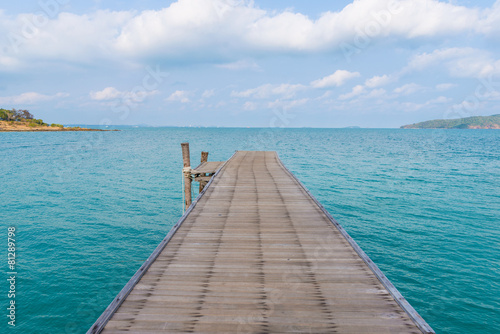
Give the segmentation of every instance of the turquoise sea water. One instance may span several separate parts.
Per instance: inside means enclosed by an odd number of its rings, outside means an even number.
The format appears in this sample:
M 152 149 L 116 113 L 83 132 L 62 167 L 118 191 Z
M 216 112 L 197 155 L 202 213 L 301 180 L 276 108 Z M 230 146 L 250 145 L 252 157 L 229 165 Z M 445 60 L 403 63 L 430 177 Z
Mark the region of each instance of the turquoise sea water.
M 276 150 L 284 163 L 307 187 L 343 226 L 431 326 L 439 333 L 500 333 L 500 130 L 312 129 L 244 129 L 126 128 L 119 132 L 0 133 L 0 239 L 4 248 L 3 291 L 0 298 L 3 322 L 1 333 L 84 333 L 126 283 L 182 214 L 181 191 L 181 162 L 180 142 L 191 142 L 192 166 L 198 162 L 201 150 L 209 150 L 209 160 L 226 160 L 237 150 Z M 7 226 L 15 226 L 17 237 L 16 328 L 7 325 Z

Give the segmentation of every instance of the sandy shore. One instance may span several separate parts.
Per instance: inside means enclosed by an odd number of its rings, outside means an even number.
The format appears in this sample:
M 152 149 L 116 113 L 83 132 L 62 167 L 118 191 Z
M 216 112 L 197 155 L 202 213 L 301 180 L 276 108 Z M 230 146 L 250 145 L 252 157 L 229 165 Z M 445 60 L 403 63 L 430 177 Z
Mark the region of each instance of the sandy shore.
M 23 122 L 14 122 L 0 121 L 0 132 L 37 132 L 44 131 L 48 132 L 67 131 L 119 131 L 117 130 L 110 130 L 94 129 L 75 127 L 63 127 L 65 128 L 46 126 L 30 127 L 27 123 Z

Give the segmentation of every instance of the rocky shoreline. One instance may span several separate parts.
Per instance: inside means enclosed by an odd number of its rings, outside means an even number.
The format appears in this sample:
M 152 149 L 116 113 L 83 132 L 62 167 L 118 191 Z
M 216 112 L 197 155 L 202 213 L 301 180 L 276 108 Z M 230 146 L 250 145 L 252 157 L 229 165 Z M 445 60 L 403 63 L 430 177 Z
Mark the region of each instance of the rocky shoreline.
M 0 132 L 50 132 L 73 131 L 120 131 L 118 130 L 114 130 L 96 129 L 77 127 L 70 127 L 42 125 L 34 127 L 29 125 L 25 122 L 10 121 L 0 121 Z

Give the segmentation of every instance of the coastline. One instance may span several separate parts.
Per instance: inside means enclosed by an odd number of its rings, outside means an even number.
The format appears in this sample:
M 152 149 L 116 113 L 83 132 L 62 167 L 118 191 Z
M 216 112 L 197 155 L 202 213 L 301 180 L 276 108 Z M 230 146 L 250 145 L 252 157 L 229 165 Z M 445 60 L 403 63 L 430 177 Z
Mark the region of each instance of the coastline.
M 480 126 L 472 125 L 465 127 L 419 127 L 411 125 L 402 126 L 399 128 L 404 129 L 435 129 L 456 130 L 498 130 L 500 129 L 500 125 L 494 124 L 496 125 L 490 126 Z
M 96 129 L 82 128 L 80 129 L 32 129 L 26 130 L 22 129 L 13 129 L 15 130 L 7 129 L 0 129 L 0 132 L 65 132 L 74 131 L 72 132 L 81 131 L 121 131 L 119 130 L 110 130 Z
M 28 125 L 24 122 L 14 122 L 0 121 L 0 132 L 55 132 L 78 131 L 119 131 L 121 130 L 111 129 L 110 130 L 104 129 L 97 129 L 77 127 L 47 126 L 42 125 L 33 127 Z
M 407 129 L 500 129 L 500 113 L 495 115 L 487 116 L 474 116 L 456 119 L 438 119 L 432 120 L 411 124 L 401 126 L 400 128 Z

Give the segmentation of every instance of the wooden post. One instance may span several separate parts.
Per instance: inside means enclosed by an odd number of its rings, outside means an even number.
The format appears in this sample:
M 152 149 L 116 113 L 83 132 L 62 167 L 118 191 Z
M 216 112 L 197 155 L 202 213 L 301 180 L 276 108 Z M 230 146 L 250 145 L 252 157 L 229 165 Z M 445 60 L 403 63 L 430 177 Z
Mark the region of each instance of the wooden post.
M 185 199 L 185 207 L 186 209 L 190 206 L 192 201 L 191 192 L 191 184 L 192 180 L 191 175 L 190 156 L 189 147 L 189 143 L 181 143 L 183 160 L 184 187 Z
M 209 152 L 206 152 L 202 151 L 201 154 L 201 163 L 207 162 L 208 160 L 208 158 Z
M 202 151 L 201 154 L 201 163 L 207 162 L 208 160 L 208 158 L 209 152 Z M 204 181 L 200 181 L 199 184 L 199 192 L 201 193 L 206 184 L 206 182 Z

